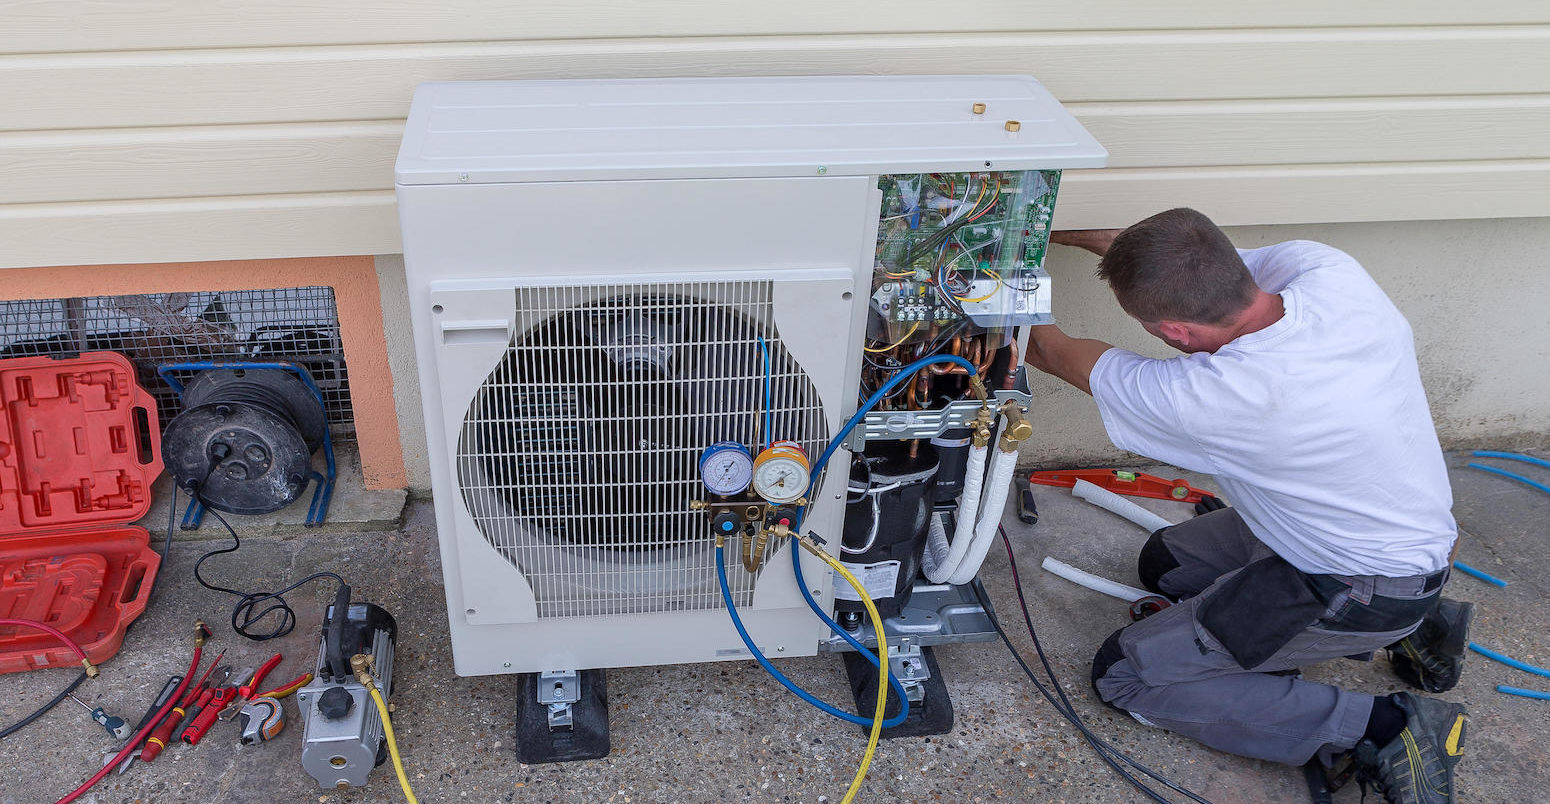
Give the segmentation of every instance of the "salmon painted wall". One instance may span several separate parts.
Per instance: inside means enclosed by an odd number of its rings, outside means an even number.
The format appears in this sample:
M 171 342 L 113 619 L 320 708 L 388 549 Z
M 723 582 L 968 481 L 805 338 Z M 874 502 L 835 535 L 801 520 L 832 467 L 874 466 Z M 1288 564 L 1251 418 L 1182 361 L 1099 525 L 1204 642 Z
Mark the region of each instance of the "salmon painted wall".
M 351 389 L 351 396 L 364 480 L 367 488 L 405 488 L 407 481 L 385 335 L 378 281 L 372 257 L 344 257 L 244 260 L 206 262 L 19 268 L 0 271 L 0 299 L 7 300 L 219 290 L 246 290 L 329 285 L 334 291 Z

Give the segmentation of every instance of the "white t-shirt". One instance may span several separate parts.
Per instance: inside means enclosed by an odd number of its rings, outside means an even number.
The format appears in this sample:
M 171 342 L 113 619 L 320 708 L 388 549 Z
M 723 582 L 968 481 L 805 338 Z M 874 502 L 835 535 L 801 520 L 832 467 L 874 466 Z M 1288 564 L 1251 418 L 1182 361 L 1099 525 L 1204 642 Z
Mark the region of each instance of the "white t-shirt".
M 1120 448 L 1188 469 L 1212 474 L 1258 538 L 1302 572 L 1400 577 L 1431 573 L 1444 567 L 1456 535 L 1450 484 L 1421 383 L 1410 325 L 1354 258 L 1326 244 L 1292 241 L 1240 253 L 1259 286 L 1283 297 L 1285 316 L 1265 329 L 1239 337 L 1214 353 L 1196 353 L 1159 361 L 1116 348 L 1105 351 L 1091 371 L 1090 385 L 1110 438 Z

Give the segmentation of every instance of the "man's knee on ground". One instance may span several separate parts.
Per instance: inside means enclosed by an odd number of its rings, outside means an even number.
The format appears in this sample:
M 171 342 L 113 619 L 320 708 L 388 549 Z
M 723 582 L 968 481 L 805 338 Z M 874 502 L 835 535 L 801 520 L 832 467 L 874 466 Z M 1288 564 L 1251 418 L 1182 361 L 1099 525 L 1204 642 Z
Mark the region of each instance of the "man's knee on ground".
M 1108 672 L 1113 665 L 1125 658 L 1120 645 L 1120 636 L 1124 629 L 1120 629 L 1111 634 L 1102 644 L 1094 657 L 1092 665 L 1091 682 L 1095 692 L 1102 701 L 1104 696 L 1098 690 L 1097 684 Z
M 1163 536 L 1167 529 L 1163 528 L 1154 532 L 1141 550 L 1138 559 L 1138 575 L 1143 585 L 1149 590 L 1157 594 L 1167 595 L 1158 585 L 1162 576 L 1179 567 L 1180 563 L 1164 543 Z

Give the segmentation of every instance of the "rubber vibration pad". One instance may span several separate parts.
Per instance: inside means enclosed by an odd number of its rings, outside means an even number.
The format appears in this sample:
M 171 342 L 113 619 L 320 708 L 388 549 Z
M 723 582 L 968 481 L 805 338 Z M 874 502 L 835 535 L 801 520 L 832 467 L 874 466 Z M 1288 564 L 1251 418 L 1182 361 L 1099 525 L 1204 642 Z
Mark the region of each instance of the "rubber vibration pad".
M 515 739 L 517 759 L 524 764 L 544 764 L 603 758 L 611 751 L 607 694 L 606 670 L 601 669 L 580 671 L 581 699 L 572 705 L 572 726 L 568 729 L 551 730 L 548 724 L 548 706 L 537 701 L 539 673 L 518 674 Z
M 954 717 L 952 703 L 932 647 L 922 647 L 921 653 L 931 677 L 924 682 L 925 696 L 921 702 L 912 702 L 909 714 L 901 724 L 881 730 L 881 738 L 917 737 L 949 733 L 953 729 Z M 846 672 L 858 714 L 869 718 L 875 711 L 878 670 L 852 650 L 842 654 Z M 898 693 L 890 687 L 884 716 L 890 718 L 897 714 L 900 708 Z M 862 727 L 863 733 L 871 733 L 869 725 Z

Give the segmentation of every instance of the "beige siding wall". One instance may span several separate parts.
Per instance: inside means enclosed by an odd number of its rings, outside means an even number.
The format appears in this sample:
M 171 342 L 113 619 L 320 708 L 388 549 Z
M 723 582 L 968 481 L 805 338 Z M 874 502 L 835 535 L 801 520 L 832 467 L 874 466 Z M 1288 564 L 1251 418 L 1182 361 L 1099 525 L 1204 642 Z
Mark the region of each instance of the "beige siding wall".
M 1311 239 L 1335 245 L 1358 258 L 1412 323 L 1424 383 L 1440 437 L 1447 448 L 1525 448 L 1550 446 L 1550 330 L 1544 323 L 1550 306 L 1550 218 L 1229 227 L 1228 234 L 1239 247 L 1254 247 L 1291 239 Z M 1033 378 L 1035 436 L 1023 445 L 1023 463 L 1041 468 L 1134 464 L 1138 459 L 1111 446 L 1091 398 L 1058 381 L 1039 375 Z M 1054 311 L 1060 324 L 1074 335 L 1099 338 L 1145 354 L 1165 358 L 1171 352 L 1121 312 L 1106 286 L 1092 275 L 1097 259 L 1077 249 L 1052 248 L 1047 263 L 1055 281 Z M 388 352 L 394 356 L 395 390 L 410 486 L 420 491 L 429 487 L 424 428 L 409 331 L 401 327 L 388 329 Z M 387 320 L 406 305 L 402 258 L 396 254 L 377 258 Z
M 1322 0 L 1291 4 L 1202 0 L 1181 6 L 1132 0 L 843 3 L 803 0 L 773 4 L 702 0 L 531 2 L 468 0 L 285 1 L 0 0 L 0 267 L 397 252 L 391 167 L 412 88 L 424 80 L 750 74 L 1028 72 L 1041 78 L 1113 152 L 1112 169 L 1070 175 L 1056 224 L 1067 227 L 1122 225 L 1164 206 L 1191 203 L 1230 225 L 1547 216 L 1550 208 L 1550 6 L 1536 0 L 1476 3 Z

